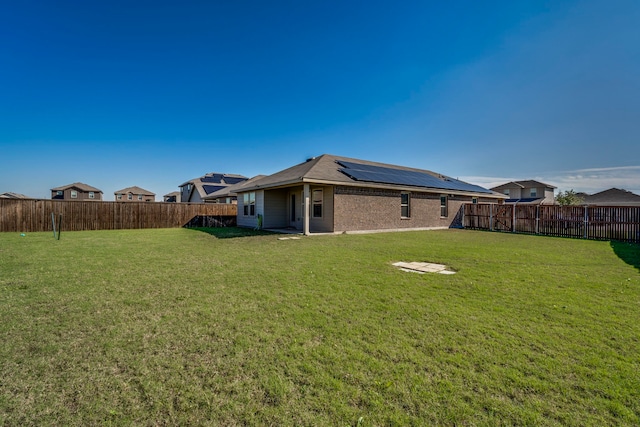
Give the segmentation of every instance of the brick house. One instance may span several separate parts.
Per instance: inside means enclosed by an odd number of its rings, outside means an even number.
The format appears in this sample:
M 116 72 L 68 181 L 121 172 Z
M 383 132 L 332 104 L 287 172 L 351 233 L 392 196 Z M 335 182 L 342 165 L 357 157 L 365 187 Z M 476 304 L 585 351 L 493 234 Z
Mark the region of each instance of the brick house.
M 491 190 L 508 196 L 504 203 L 530 204 L 539 205 L 551 205 L 555 204 L 555 199 L 554 192 L 557 187 L 534 180 L 524 180 L 522 181 L 513 181 L 491 188 Z
M 497 203 L 506 196 L 481 187 L 438 174 L 430 171 L 325 154 L 271 175 L 258 179 L 238 190 L 237 225 L 245 227 L 279 228 L 297 230 L 306 234 L 324 232 L 349 232 L 383 230 L 449 228 L 455 223 L 461 206 L 465 203 Z
M 135 202 L 155 202 L 155 193 L 149 191 L 136 186 L 133 186 L 114 192 L 115 198 L 116 201 Z
M 75 183 L 51 189 L 51 199 L 58 200 L 87 201 L 101 201 L 103 192 L 101 190 L 83 183 L 77 182 Z

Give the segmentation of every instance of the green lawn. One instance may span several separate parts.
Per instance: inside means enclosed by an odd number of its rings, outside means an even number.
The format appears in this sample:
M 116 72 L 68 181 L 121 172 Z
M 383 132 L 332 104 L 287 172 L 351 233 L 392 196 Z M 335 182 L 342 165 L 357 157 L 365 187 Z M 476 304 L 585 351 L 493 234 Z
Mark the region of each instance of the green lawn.
M 278 240 L 279 235 L 256 235 L 237 229 L 211 230 L 166 229 L 63 233 L 59 242 L 49 233 L 0 235 L 0 425 L 311 425 L 315 426 L 500 425 L 640 425 L 640 247 L 626 244 L 459 230 L 309 237 L 298 240 Z M 406 273 L 390 265 L 397 261 L 425 261 L 447 264 L 457 275 Z

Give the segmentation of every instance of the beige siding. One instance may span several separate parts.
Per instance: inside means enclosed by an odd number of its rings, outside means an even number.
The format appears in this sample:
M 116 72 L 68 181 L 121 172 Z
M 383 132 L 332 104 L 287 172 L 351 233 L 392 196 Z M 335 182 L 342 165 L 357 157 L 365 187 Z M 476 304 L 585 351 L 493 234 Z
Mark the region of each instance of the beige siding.
M 526 196 L 524 196 L 521 188 L 510 188 L 509 191 L 509 198 L 515 199 L 519 199 L 525 197 L 529 197 L 528 192 Z
M 285 228 L 287 225 L 287 197 L 288 193 L 286 189 L 282 190 L 273 190 L 264 192 L 264 205 L 263 209 L 264 221 L 263 228 Z
M 333 232 L 333 221 L 334 217 L 333 210 L 333 203 L 334 199 L 333 194 L 333 187 L 329 186 L 311 186 L 311 199 L 313 195 L 313 190 L 321 189 L 323 191 L 323 195 L 322 218 L 313 218 L 313 202 L 311 201 L 310 213 L 311 217 L 309 222 L 310 228 L 310 232 Z
M 57 196 L 57 191 L 52 190 L 51 195 L 52 193 L 52 199 L 60 200 L 75 201 L 102 201 L 102 193 L 98 192 L 94 192 L 94 197 L 93 199 L 89 197 L 89 192 L 85 192 L 81 190 L 73 188 L 69 188 L 64 190 L 63 191 L 63 197 Z M 77 197 L 72 199 L 71 195 L 72 191 L 77 191 Z
M 264 215 L 264 190 L 260 190 L 255 192 L 256 202 L 255 215 L 253 216 L 247 215 L 246 217 L 244 214 L 244 200 L 243 193 L 240 193 L 238 197 L 237 210 L 237 225 L 241 227 L 248 227 L 253 228 L 257 226 L 257 215 L 260 214 Z

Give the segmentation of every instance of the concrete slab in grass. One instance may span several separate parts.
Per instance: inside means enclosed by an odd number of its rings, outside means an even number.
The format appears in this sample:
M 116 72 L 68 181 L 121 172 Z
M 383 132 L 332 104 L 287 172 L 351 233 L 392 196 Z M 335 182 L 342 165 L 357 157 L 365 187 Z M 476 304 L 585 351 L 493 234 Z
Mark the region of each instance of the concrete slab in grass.
M 432 263 L 422 262 L 398 262 L 391 264 L 401 269 L 402 271 L 415 272 L 423 274 L 426 273 L 453 274 L 455 274 L 455 272 L 447 269 L 446 265 Z

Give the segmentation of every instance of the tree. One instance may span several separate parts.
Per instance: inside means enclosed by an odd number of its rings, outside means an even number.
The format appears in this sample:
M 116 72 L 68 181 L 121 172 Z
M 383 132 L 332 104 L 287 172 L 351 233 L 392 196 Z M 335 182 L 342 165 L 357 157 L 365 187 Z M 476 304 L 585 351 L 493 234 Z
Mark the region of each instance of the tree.
M 573 189 L 563 192 L 559 192 L 555 199 L 558 204 L 563 206 L 568 205 L 580 205 L 584 203 L 583 198 L 578 195 Z

